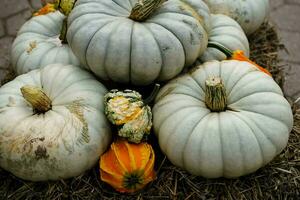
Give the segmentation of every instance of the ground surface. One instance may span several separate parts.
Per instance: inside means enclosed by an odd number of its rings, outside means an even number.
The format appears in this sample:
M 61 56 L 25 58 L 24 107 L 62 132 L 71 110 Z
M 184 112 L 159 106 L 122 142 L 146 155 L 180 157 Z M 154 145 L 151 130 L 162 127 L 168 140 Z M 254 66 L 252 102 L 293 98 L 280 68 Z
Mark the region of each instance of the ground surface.
M 286 46 L 287 52 L 281 52 L 282 63 L 284 66 L 284 70 L 286 75 L 285 90 L 286 96 L 294 100 L 300 97 L 300 54 L 298 50 L 300 47 L 300 0 L 270 0 L 271 7 L 270 20 L 277 28 L 282 42 Z M 1 0 L 0 15 L 0 81 L 5 77 L 8 72 L 9 62 L 9 51 L 14 38 L 18 30 L 21 26 L 31 15 L 32 11 L 40 7 L 41 5 L 40 0 Z

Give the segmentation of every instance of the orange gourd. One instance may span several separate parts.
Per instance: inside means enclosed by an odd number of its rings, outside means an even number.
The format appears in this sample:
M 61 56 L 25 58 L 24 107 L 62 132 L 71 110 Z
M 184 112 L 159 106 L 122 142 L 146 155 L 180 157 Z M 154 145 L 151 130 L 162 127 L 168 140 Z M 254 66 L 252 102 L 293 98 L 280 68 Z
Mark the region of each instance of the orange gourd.
M 155 154 L 150 144 L 144 143 L 136 144 L 130 143 L 125 140 L 117 140 L 111 144 L 110 149 L 106 153 L 101 156 L 100 161 L 100 176 L 101 180 L 109 184 L 118 191 L 123 193 L 131 193 L 139 190 L 146 186 L 149 182 L 153 181 L 156 177 L 154 169 Z
M 244 61 L 248 62 L 252 64 L 256 67 L 261 71 L 269 75 L 270 76 L 272 76 L 270 72 L 266 69 L 260 66 L 245 56 L 243 51 L 241 50 L 237 50 L 233 51 L 227 48 L 220 44 L 214 42 L 210 42 L 208 45 L 208 47 L 216 48 L 217 49 L 224 53 L 227 57 L 227 59 L 234 60 Z
M 57 9 L 56 10 L 56 5 L 51 3 L 47 3 L 44 7 L 40 8 L 38 11 L 33 14 L 33 16 L 36 16 L 45 15 L 51 12 L 55 12 Z

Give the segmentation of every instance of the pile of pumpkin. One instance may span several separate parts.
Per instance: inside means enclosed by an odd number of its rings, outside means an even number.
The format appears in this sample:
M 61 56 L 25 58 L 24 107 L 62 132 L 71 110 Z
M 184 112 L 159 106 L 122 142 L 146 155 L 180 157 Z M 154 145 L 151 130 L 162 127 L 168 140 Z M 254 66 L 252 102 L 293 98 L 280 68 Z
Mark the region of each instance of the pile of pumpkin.
M 268 0 L 70 0 L 59 0 L 47 5 L 35 13 L 33 17 L 22 26 L 12 46 L 12 65 L 18 77 L 0 88 L 0 166 L 20 178 L 33 181 L 57 180 L 77 176 L 96 165 L 100 157 L 100 178 L 121 192 L 133 192 L 139 190 L 155 178 L 154 166 L 155 156 L 151 145 L 147 143 L 147 138 L 151 132 L 155 133 L 162 151 L 173 164 L 184 169 L 193 174 L 210 178 L 224 177 L 231 178 L 242 176 L 254 172 L 271 161 L 286 146 L 293 123 L 292 111 L 280 88 L 272 78 L 270 73 L 247 58 L 250 52 L 247 36 L 255 31 L 263 22 L 268 12 Z M 155 83 L 159 83 L 165 85 L 160 89 L 156 87 L 150 97 L 144 100 L 138 92 L 131 90 L 120 91 L 116 89 L 109 92 L 100 81 L 110 80 L 120 85 L 125 84 L 144 86 Z M 154 98 L 153 109 L 148 105 Z

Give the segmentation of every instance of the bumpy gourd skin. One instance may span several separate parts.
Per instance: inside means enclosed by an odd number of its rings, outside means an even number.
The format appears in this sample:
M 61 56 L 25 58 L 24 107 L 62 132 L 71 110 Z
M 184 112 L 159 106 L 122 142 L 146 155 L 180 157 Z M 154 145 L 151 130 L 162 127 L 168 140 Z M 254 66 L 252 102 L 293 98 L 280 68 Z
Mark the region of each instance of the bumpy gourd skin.
M 201 0 L 169 0 L 165 2 L 150 15 L 145 21 L 141 22 L 135 21 L 129 18 L 132 9 L 139 0 L 78 0 L 68 19 L 68 32 L 67 36 L 70 46 L 81 62 L 86 68 L 92 71 L 100 78 L 106 80 L 110 79 L 116 82 L 129 83 L 136 85 L 148 85 L 156 81 L 163 81 L 171 79 L 181 72 L 185 66 L 190 66 L 205 50 L 207 46 L 208 38 L 207 34 L 210 29 L 210 12 L 206 4 Z
M 104 96 L 105 108 L 105 113 L 107 117 L 111 123 L 118 126 L 118 135 L 122 137 L 126 138 L 131 142 L 138 143 L 142 140 L 144 136 L 150 134 L 152 123 L 152 116 L 151 109 L 148 105 L 144 105 L 142 97 L 138 92 L 130 90 L 121 91 L 113 90 L 108 93 Z
M 286 147 L 290 132 L 293 126 L 293 114 L 289 103 L 283 96 L 281 89 L 271 77 L 248 62 L 231 60 L 221 62 L 217 61 L 207 62 L 188 73 L 171 81 L 162 88 L 157 96 L 153 110 L 153 123 L 154 131 L 158 139 L 161 149 L 173 164 L 182 168 L 193 174 L 210 178 L 225 177 L 232 178 L 252 173 L 268 163 Z M 220 77 L 224 85 L 227 101 L 226 110 L 222 112 L 212 112 L 206 105 L 205 81 L 211 77 Z

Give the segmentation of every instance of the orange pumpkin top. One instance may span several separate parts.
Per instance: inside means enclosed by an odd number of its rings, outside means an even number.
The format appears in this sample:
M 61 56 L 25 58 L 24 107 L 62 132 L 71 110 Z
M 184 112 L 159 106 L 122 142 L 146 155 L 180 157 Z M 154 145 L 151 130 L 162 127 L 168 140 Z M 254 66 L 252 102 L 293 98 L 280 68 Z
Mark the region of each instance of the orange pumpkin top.
M 271 76 L 271 73 L 266 69 L 260 66 L 254 62 L 252 61 L 243 54 L 245 53 L 241 50 L 237 50 L 233 52 L 231 58 L 233 60 L 245 61 L 250 63 L 254 65 L 260 70 L 265 73 Z
M 249 58 L 245 56 L 243 51 L 241 50 L 237 50 L 233 51 L 218 43 L 214 42 L 209 42 L 208 45 L 208 47 L 215 48 L 224 53 L 227 57 L 227 59 L 234 60 L 244 61 L 248 62 L 252 64 L 256 67 L 261 71 L 269 75 L 270 76 L 272 76 L 270 72 L 266 69 L 260 66 L 254 62 L 249 59 Z
M 33 16 L 36 16 L 45 15 L 51 12 L 55 12 L 56 11 L 56 7 L 55 4 L 49 3 L 46 4 L 46 5 L 33 14 Z
M 155 154 L 150 144 L 144 143 L 137 144 L 129 143 L 124 140 L 119 140 L 112 143 L 110 149 L 106 153 L 101 156 L 100 161 L 100 176 L 101 180 L 109 184 L 117 190 L 117 191 L 122 192 L 131 193 L 141 189 L 156 178 L 154 168 Z

